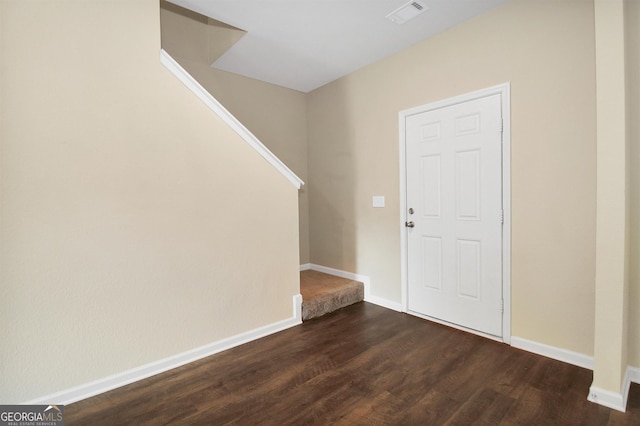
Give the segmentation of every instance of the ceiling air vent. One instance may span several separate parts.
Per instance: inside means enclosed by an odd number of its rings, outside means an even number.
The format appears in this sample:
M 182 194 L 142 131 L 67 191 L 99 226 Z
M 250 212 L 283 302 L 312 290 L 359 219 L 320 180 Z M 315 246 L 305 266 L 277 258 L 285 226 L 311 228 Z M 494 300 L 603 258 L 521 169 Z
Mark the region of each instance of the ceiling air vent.
M 397 24 L 402 24 L 414 18 L 427 10 L 428 8 L 423 2 L 418 0 L 419 1 L 411 1 L 405 4 L 387 15 L 386 18 Z

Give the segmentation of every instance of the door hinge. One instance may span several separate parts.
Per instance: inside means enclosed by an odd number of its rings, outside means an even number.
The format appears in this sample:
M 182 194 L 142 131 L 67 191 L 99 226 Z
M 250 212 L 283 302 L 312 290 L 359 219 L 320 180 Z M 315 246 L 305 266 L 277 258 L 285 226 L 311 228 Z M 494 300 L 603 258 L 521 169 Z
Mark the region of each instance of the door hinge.
M 504 131 L 504 119 L 501 119 L 500 124 L 500 132 L 503 133 Z
M 500 214 L 500 218 L 501 224 L 504 224 L 504 211 L 505 210 L 501 209 Z
M 501 299 L 501 313 L 504 313 L 504 299 Z

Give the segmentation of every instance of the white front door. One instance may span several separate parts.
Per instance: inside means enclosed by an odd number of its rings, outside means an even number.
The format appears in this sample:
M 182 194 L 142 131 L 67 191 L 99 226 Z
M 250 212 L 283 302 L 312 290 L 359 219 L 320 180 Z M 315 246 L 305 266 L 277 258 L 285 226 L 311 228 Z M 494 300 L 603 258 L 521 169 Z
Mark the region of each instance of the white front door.
M 409 311 L 498 337 L 502 337 L 502 231 L 503 218 L 502 193 L 502 113 L 500 93 L 477 99 L 407 116 L 405 121 L 407 213 L 407 307 Z

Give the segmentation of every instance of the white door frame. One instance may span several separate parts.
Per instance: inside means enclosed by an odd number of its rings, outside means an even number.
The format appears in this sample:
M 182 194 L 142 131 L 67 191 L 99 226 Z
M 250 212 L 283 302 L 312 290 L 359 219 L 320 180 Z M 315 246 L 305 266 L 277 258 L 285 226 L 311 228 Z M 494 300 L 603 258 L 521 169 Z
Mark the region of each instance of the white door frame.
M 408 312 L 408 248 L 407 229 L 404 224 L 408 219 L 407 215 L 406 148 L 406 120 L 408 116 L 433 110 L 497 94 L 501 95 L 501 103 L 503 122 L 502 171 L 502 194 L 504 217 L 502 244 L 503 262 L 502 268 L 504 309 L 502 318 L 503 342 L 510 344 L 511 336 L 511 248 L 511 212 L 510 185 L 511 177 L 510 158 L 510 82 L 499 85 L 405 110 L 399 112 L 399 142 L 400 176 L 400 205 L 401 265 L 402 306 L 402 312 Z M 467 328 L 446 323 L 450 326 L 494 339 L 497 338 Z

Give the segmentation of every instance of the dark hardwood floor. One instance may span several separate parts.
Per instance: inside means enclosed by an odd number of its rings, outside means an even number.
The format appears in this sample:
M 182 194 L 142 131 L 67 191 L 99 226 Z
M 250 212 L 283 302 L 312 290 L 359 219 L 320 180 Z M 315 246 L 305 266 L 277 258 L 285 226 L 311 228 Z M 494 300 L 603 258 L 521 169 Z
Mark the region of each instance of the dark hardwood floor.
M 431 425 L 452 424 L 609 425 L 640 424 L 640 385 L 632 385 L 626 414 L 588 402 L 586 397 L 592 378 L 591 371 L 515 349 L 505 345 L 407 315 L 362 302 L 279 333 L 153 377 L 64 407 L 67 425 L 150 425 L 173 424 L 221 425 L 225 424 L 252 425 L 364 424 L 369 425 Z

